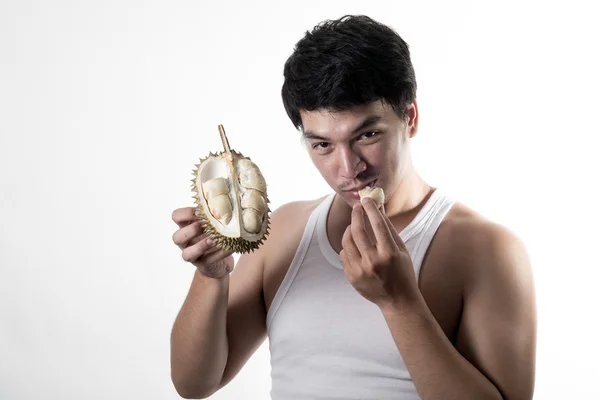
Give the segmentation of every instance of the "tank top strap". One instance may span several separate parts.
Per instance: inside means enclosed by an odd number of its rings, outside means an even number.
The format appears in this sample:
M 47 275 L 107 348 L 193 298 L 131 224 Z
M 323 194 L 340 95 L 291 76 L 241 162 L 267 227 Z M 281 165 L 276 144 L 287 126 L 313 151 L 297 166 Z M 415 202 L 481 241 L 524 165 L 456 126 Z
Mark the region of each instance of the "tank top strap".
M 279 288 L 278 289 L 267 314 L 266 325 L 268 330 L 271 323 L 274 317 L 290 287 L 304 259 L 314 233 L 319 217 L 323 212 L 327 213 L 335 193 L 327 196 L 311 213 L 307 222 L 301 239 L 293 259 Z
M 432 241 L 434 236 L 445 217 L 456 201 L 451 197 L 442 193 L 439 189 L 436 189 L 422 210 L 422 214 L 411 231 L 406 233 L 407 237 L 415 243 L 410 246 L 410 254 L 416 275 L 418 276 L 426 253 Z

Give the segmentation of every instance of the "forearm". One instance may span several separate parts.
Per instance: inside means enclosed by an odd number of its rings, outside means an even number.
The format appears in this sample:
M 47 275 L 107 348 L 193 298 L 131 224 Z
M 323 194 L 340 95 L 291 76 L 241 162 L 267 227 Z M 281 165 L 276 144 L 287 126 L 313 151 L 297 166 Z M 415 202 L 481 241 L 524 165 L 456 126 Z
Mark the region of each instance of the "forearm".
M 501 400 L 502 396 L 495 386 L 454 348 L 428 308 L 423 298 L 421 296 L 409 305 L 405 304 L 390 305 L 381 308 L 394 340 L 407 367 L 414 383 L 422 399 L 427 400 L 439 399 L 450 400 L 456 399 Z
M 206 397 L 216 390 L 220 384 L 227 361 L 228 350 L 226 328 L 227 307 L 229 287 L 229 276 L 217 280 L 203 276 L 200 272 L 196 271 L 188 294 L 174 324 L 171 336 L 171 374 L 173 382 L 179 394 L 185 397 Z

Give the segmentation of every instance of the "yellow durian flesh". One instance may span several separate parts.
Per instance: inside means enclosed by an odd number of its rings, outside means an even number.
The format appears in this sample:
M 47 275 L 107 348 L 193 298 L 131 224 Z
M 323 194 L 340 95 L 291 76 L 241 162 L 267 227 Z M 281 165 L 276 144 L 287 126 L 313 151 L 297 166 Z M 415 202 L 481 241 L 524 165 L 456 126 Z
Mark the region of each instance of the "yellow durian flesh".
M 262 193 L 266 193 L 266 183 L 260 171 L 256 165 L 250 159 L 244 158 L 246 159 L 240 159 L 236 161 L 236 167 L 239 172 L 239 177 L 240 185 L 245 188 L 259 191 Z
M 212 198 L 208 201 L 208 205 L 212 216 L 218 220 L 223 224 L 228 224 L 231 220 L 233 208 L 230 200 L 228 195 L 223 194 Z
M 202 182 L 202 187 L 205 198 L 209 201 L 214 197 L 225 194 L 225 195 L 229 193 L 229 188 L 227 179 L 222 177 L 217 177 L 207 180 L 209 181 Z
M 262 215 L 257 211 L 253 209 L 249 208 L 242 211 L 242 220 L 243 226 L 245 231 L 252 233 L 257 233 L 260 231 L 262 224 Z
M 252 190 L 242 189 L 241 202 L 241 208 L 245 210 L 246 209 L 252 209 L 256 210 L 260 214 L 264 214 L 268 211 L 268 206 L 262 193 L 256 190 Z
M 202 183 L 203 194 L 208 204 L 211 215 L 223 224 L 228 224 L 230 221 L 232 216 L 233 208 L 229 194 L 229 187 L 226 179 L 222 177 L 216 177 Z
M 196 193 L 197 213 L 205 229 L 205 234 L 213 240 L 218 247 L 238 253 L 245 253 L 256 250 L 264 241 L 269 232 L 269 213 L 266 183 L 262 174 L 256 165 L 252 161 L 236 151 L 229 149 L 227 142 L 226 151 L 218 154 L 210 154 L 206 159 L 201 159 L 194 174 L 193 189 Z
M 380 208 L 384 205 L 385 197 L 383 189 L 379 187 L 371 187 L 367 186 L 359 191 L 360 201 L 362 201 L 366 197 L 371 198 L 376 204 L 377 208 Z

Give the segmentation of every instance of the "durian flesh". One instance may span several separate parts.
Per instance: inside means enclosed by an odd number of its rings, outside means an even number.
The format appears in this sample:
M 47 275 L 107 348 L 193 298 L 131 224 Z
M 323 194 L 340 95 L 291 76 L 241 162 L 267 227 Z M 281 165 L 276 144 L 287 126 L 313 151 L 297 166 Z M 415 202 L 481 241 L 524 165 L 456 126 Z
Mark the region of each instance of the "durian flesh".
M 238 253 L 245 253 L 253 251 L 259 247 L 264 241 L 269 232 L 269 202 L 266 190 L 267 186 L 264 177 L 255 163 L 240 153 L 229 149 L 226 144 L 226 151 L 216 154 L 211 153 L 208 157 L 201 159 L 194 172 L 193 187 L 195 194 L 197 213 L 204 226 L 205 235 L 212 239 L 218 247 Z
M 379 187 L 371 187 L 367 186 L 359 191 L 360 201 L 362 202 L 363 198 L 367 197 L 372 199 L 376 203 L 377 208 L 381 208 L 385 201 L 385 197 L 383 189 Z

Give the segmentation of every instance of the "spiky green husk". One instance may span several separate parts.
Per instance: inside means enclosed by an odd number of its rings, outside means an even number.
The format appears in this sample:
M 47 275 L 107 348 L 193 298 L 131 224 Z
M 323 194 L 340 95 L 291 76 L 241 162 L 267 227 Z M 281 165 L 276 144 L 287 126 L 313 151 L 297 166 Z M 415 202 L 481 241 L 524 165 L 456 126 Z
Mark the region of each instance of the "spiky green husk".
M 266 229 L 264 234 L 260 240 L 254 241 L 249 241 L 241 237 L 235 238 L 223 236 L 213 227 L 205 213 L 201 204 L 202 188 L 196 185 L 196 179 L 200 165 L 210 157 L 219 157 L 224 153 L 211 153 L 206 157 L 200 159 L 199 163 L 195 165 L 195 168 L 191 174 L 195 177 L 192 180 L 192 191 L 194 195 L 196 214 L 204 229 L 204 234 L 214 242 L 217 247 L 226 250 L 241 254 L 253 252 L 263 244 L 270 232 L 270 214 L 271 210 L 267 206 L 266 221 Z M 231 152 L 241 157 L 245 157 L 242 154 L 231 149 Z M 267 195 L 265 195 L 267 204 L 271 203 L 270 202 Z M 249 156 L 245 158 L 250 160 Z

